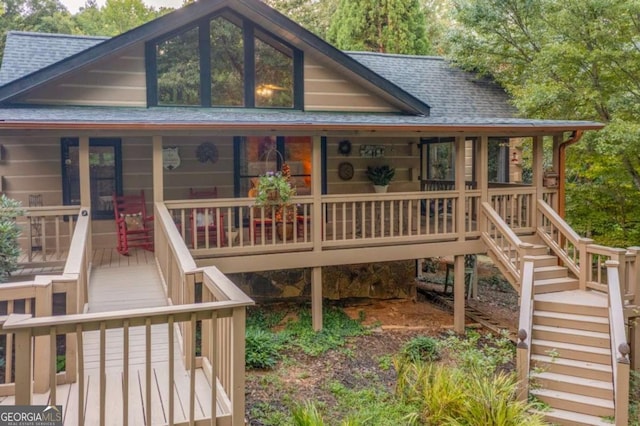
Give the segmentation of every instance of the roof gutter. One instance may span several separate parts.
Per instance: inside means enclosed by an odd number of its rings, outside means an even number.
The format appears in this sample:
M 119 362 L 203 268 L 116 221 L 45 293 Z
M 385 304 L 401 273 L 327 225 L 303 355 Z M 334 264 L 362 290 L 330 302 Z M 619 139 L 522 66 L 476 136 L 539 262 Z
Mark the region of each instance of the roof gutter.
M 566 183 L 565 179 L 566 175 L 565 167 L 566 163 L 566 148 L 579 142 L 582 137 L 584 132 L 581 130 L 574 130 L 570 138 L 562 142 L 559 147 L 559 166 L 558 203 L 558 213 L 563 219 L 565 216 L 565 209 L 566 201 L 565 199 Z

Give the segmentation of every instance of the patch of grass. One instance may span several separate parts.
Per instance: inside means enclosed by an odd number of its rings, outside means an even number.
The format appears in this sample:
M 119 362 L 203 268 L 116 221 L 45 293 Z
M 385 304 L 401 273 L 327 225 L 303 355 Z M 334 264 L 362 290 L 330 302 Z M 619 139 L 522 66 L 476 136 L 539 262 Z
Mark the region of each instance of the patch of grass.
M 345 345 L 347 338 L 357 336 L 364 335 L 367 331 L 360 321 L 351 319 L 343 310 L 333 307 L 325 307 L 323 314 L 323 329 L 318 332 L 314 331 L 312 327 L 312 321 L 310 309 L 306 308 L 302 308 L 299 312 L 298 321 L 291 321 L 287 323 L 283 332 L 286 340 L 291 347 L 296 347 L 302 350 L 305 354 L 313 356 L 318 356 L 323 354 L 330 350 L 339 348 Z
M 254 328 L 271 331 L 276 326 L 280 324 L 288 312 L 284 310 L 268 310 L 261 307 L 249 307 L 247 309 L 246 328 Z
M 493 372 L 512 361 L 515 355 L 515 347 L 509 339 L 506 331 L 496 338 L 490 334 L 483 336 L 475 330 L 467 330 L 466 336 L 460 337 L 452 333 L 444 339 L 439 342 L 440 350 L 448 352 L 448 357 L 454 361 L 462 368 L 469 370 L 477 369 Z
M 440 360 L 440 354 L 437 340 L 431 337 L 425 336 L 418 336 L 405 343 L 400 352 L 400 356 L 405 358 L 411 362 L 430 362 Z
M 307 401 L 302 405 L 298 405 L 292 409 L 292 418 L 294 426 L 324 426 L 325 424 L 324 420 L 315 404 L 311 402 Z
M 351 389 L 338 382 L 333 382 L 329 384 L 329 391 L 336 397 L 337 402 L 335 417 L 343 417 L 342 423 L 333 420 L 330 424 L 354 425 L 383 426 L 409 425 L 408 416 L 415 410 L 414 406 L 398 400 L 381 386 L 375 385 L 362 389 Z
M 388 355 L 384 355 L 377 357 L 378 366 L 381 370 L 386 371 L 390 370 L 393 365 L 393 357 L 394 356 L 386 354 Z
M 629 426 L 640 426 L 640 372 L 633 370 L 630 373 L 630 395 L 629 402 L 630 400 L 629 411 Z
M 286 412 L 277 408 L 272 404 L 265 402 L 261 402 L 256 404 L 251 408 L 250 413 L 251 417 L 260 421 L 260 424 L 267 426 L 292 426 L 294 425 L 289 416 Z

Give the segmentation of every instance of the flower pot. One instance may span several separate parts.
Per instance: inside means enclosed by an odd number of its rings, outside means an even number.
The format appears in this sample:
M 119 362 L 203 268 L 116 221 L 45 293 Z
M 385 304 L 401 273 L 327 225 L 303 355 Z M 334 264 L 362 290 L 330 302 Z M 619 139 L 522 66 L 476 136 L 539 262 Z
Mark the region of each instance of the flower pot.
M 388 188 L 388 185 L 383 185 L 385 186 L 379 185 L 374 185 L 374 189 L 375 193 L 386 193 Z
M 286 240 L 292 240 L 294 235 L 295 230 L 293 222 L 289 222 L 285 223 L 281 222 L 276 222 L 276 231 L 278 236 L 280 240 L 284 241 L 286 236 Z M 286 235 L 284 234 L 286 230 Z

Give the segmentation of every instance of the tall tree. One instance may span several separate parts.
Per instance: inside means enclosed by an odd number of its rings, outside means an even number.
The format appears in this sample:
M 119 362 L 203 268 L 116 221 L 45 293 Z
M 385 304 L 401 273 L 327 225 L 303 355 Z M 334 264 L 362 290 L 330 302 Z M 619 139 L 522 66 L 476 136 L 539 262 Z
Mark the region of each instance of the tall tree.
M 328 31 L 328 39 L 341 49 L 346 50 L 371 51 L 390 53 L 415 54 L 427 54 L 432 50 L 426 35 L 425 15 L 419 0 L 340 0 Z
M 542 118 L 595 120 L 608 124 L 604 131 L 586 135 L 584 142 L 569 150 L 568 165 L 568 200 L 576 202 L 568 205 L 567 214 L 568 219 L 596 238 L 610 238 L 619 243 L 632 243 L 633 238 L 640 236 L 640 224 L 634 218 L 640 217 L 640 128 L 637 124 L 640 105 L 640 0 L 567 0 L 560 2 L 553 0 L 454 0 L 457 25 L 451 43 L 453 59 L 460 65 L 492 76 L 512 94 L 516 105 L 525 115 Z M 633 204 L 616 202 L 617 196 L 624 194 Z M 584 199 L 589 207 L 585 210 L 577 205 Z
M 333 15 L 340 0 L 265 0 L 265 3 L 276 9 L 307 29 L 322 38 L 326 38 L 327 32 Z
M 107 0 L 103 7 L 99 8 L 94 0 L 88 0 L 84 7 L 74 18 L 78 27 L 77 31 L 84 34 L 114 36 L 122 33 L 145 23 L 165 13 L 171 11 L 171 9 L 162 9 L 158 11 L 153 8 L 144 4 L 142 0 Z

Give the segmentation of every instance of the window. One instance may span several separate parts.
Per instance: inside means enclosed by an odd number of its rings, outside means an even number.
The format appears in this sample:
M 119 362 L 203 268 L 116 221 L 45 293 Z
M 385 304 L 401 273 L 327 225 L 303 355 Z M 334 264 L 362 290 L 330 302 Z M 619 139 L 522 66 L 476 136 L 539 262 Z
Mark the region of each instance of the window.
M 148 106 L 176 106 L 290 108 L 303 109 L 302 53 L 282 40 L 258 28 L 251 22 L 228 10 L 219 15 L 201 20 L 192 27 L 151 42 L 146 46 Z
M 193 28 L 165 41 L 157 44 L 156 52 L 157 62 L 157 69 L 158 105 L 165 105 L 188 106 L 200 105 L 201 101 L 199 82 L 200 76 L 200 66 L 198 50 L 198 28 Z
M 268 136 L 264 137 L 249 137 L 236 139 L 236 197 L 246 197 L 251 187 L 259 176 L 269 171 L 274 172 L 280 170 L 283 159 L 290 166 L 293 184 L 297 188 L 297 195 L 311 195 L 311 166 L 312 142 L 310 137 L 279 137 Z
M 488 181 L 492 183 L 509 183 L 509 167 L 510 163 L 509 154 L 509 138 L 489 138 L 488 143 Z
M 122 174 L 121 143 L 120 139 L 91 138 L 89 142 L 89 157 L 92 219 L 113 219 L 114 215 L 112 203 L 112 193 L 122 194 Z M 77 138 L 64 138 L 61 145 L 62 154 L 63 205 L 80 205 L 79 142 Z

